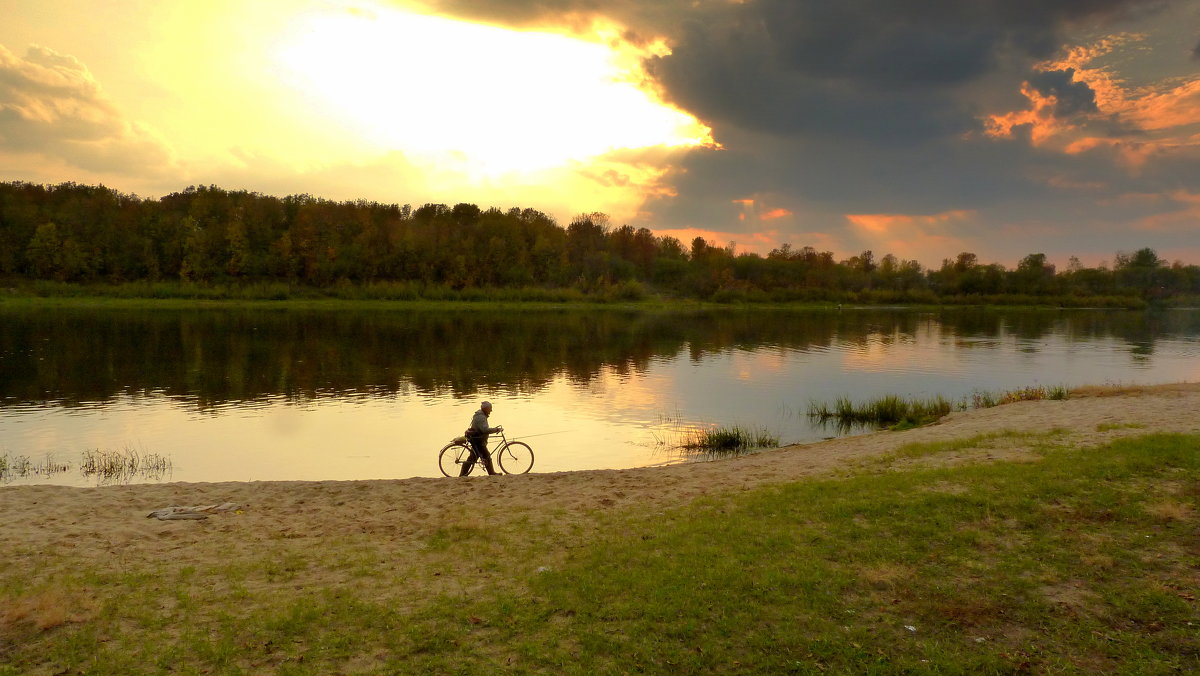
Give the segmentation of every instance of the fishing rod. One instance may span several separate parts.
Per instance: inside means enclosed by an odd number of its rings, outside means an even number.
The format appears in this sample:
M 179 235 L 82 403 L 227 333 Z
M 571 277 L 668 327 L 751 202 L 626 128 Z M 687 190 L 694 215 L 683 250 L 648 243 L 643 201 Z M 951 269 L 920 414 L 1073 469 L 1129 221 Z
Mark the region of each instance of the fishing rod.
M 520 437 L 515 437 L 511 440 L 517 440 L 537 437 L 551 435 L 567 433 L 574 431 L 575 430 L 565 430 L 563 431 L 558 431 L 554 432 L 542 433 L 530 435 L 523 435 Z

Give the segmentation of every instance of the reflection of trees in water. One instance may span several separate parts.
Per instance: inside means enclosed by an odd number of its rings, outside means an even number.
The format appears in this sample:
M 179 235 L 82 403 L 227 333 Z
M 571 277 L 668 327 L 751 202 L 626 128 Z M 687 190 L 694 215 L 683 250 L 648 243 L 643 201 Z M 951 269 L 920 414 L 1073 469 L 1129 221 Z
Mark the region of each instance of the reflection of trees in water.
M 654 359 L 673 358 L 685 350 L 692 360 L 732 349 L 756 350 L 766 348 L 805 350 L 840 344 L 893 343 L 932 329 L 946 337 L 994 337 L 1005 334 L 1033 340 L 1057 333 L 1071 342 L 1116 337 L 1145 354 L 1161 336 L 1200 335 L 1200 312 L 1153 313 L 953 310 L 944 312 L 846 310 L 801 312 L 738 310 L 690 312 L 634 312 L 617 310 L 441 311 L 151 310 L 7 310 L 0 313 L 0 397 L 4 405 L 48 401 L 69 405 L 110 401 L 115 397 L 160 394 L 194 401 L 202 407 L 281 396 L 300 400 L 345 394 L 391 394 L 409 389 L 441 395 L 468 396 L 478 391 L 535 392 L 559 376 L 586 383 L 608 368 L 620 373 L 643 372 Z

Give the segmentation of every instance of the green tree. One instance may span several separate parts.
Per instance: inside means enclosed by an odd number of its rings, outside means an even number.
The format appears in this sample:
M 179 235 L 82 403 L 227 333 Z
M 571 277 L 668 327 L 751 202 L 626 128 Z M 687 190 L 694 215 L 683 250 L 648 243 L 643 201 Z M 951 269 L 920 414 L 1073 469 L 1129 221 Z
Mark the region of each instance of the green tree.
M 29 266 L 29 270 L 33 277 L 39 279 L 61 279 L 63 268 L 63 242 L 55 223 L 49 222 L 37 226 L 34 234 L 27 247 L 25 256 Z

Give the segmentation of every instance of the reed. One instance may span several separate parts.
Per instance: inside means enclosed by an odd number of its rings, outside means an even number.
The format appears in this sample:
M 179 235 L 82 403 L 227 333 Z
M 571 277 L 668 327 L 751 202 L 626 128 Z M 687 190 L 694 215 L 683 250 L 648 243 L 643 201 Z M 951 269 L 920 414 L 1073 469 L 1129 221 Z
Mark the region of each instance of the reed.
M 172 464 L 169 458 L 155 453 L 141 453 L 134 449 L 127 447 L 122 450 L 112 450 L 90 449 L 83 452 L 79 468 L 84 477 L 95 477 L 104 482 L 124 481 L 137 477 L 160 478 L 172 469 Z
M 779 438 L 764 430 L 752 430 L 735 425 L 695 431 L 680 444 L 682 448 L 688 451 L 722 455 L 729 454 L 736 454 L 755 449 L 775 447 L 779 445 Z
M 930 423 L 948 414 L 955 406 L 951 401 L 941 396 L 925 399 L 909 399 L 896 395 L 887 395 L 859 404 L 846 397 L 839 397 L 832 407 L 822 403 L 810 403 L 808 415 L 824 423 L 834 421 L 842 428 L 873 425 L 884 427 L 895 426 L 911 427 Z
M 1039 386 L 1034 386 L 1010 390 L 996 395 L 989 393 L 977 393 L 972 397 L 976 408 L 984 408 L 1022 401 L 1055 400 L 1066 400 L 1069 396 L 1069 391 L 1067 387 L 1060 385 L 1051 387 Z
M 1047 400 L 1066 400 L 1069 396 L 1069 389 L 1064 385 L 1050 387 L 1036 386 L 1021 388 L 1000 393 L 981 391 L 974 392 L 969 399 L 953 402 L 940 395 L 928 399 L 906 398 L 896 395 L 886 395 L 859 405 L 847 397 L 838 397 L 831 406 L 824 403 L 810 402 L 808 415 L 822 423 L 835 423 L 843 433 L 857 427 L 872 426 L 905 429 L 932 423 L 954 410 L 989 408 L 1000 405 L 1022 401 Z
M 44 461 L 37 463 L 33 462 L 27 455 L 10 455 L 6 453 L 0 456 L 0 482 L 9 481 L 30 476 L 46 476 L 70 470 L 70 464 L 57 461 L 48 454 Z

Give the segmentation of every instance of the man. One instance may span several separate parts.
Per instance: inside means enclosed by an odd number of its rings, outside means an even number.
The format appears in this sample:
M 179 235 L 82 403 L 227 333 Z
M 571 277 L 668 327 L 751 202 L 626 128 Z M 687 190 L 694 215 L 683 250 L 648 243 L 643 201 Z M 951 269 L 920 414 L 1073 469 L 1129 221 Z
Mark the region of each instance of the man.
M 482 459 L 483 465 L 489 475 L 496 474 L 487 446 L 488 436 L 492 433 L 500 432 L 503 428 L 499 427 L 492 428 L 488 426 L 488 418 L 492 411 L 492 404 L 487 401 L 483 401 L 479 410 L 473 416 L 470 427 L 466 430 L 466 436 L 471 445 L 472 453 L 463 464 L 459 476 L 467 476 L 473 469 L 477 458 Z

